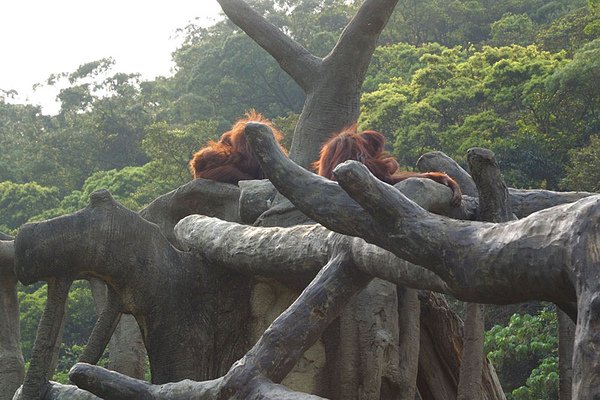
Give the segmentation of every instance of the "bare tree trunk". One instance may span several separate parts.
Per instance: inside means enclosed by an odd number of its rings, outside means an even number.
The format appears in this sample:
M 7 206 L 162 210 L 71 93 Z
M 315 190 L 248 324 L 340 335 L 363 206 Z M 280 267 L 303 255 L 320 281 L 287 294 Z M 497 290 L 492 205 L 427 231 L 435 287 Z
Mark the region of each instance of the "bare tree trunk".
M 59 346 L 61 342 L 68 294 L 72 280 L 61 278 L 63 279 L 52 279 L 48 280 L 48 296 L 46 306 L 41 318 L 31 356 L 30 367 L 27 372 L 24 380 L 21 400 L 37 400 L 41 398 L 47 389 L 48 380 L 53 374 Z
M 451 400 L 456 399 L 458 394 L 459 376 L 463 346 L 464 329 L 461 319 L 449 308 L 444 296 L 430 292 L 420 291 L 421 305 L 421 352 L 419 356 L 419 369 L 418 384 L 419 392 L 423 400 Z M 477 400 L 505 400 L 505 396 L 498 381 L 494 370 L 490 363 L 480 355 L 480 359 L 484 360 L 482 390 L 481 396 Z
M 16 287 L 17 281 L 13 271 L 14 261 L 14 243 L 11 237 L 0 233 L 0 400 L 8 400 L 12 399 L 13 394 L 23 381 L 24 375 L 24 362 L 20 344 L 19 306 Z
M 460 365 L 460 373 L 457 400 L 468 400 L 481 398 L 482 394 L 482 375 L 484 355 L 483 352 L 484 327 L 484 305 L 475 303 L 467 303 L 466 312 L 466 317 L 464 329 L 464 340 L 461 364 Z
M 504 182 L 494 155 L 491 151 L 479 148 L 468 149 L 467 157 L 472 177 L 476 185 L 479 196 L 479 217 L 480 221 L 497 222 L 505 222 L 514 219 L 507 187 Z M 463 353 L 460 369 L 460 378 L 458 390 L 458 400 L 468 400 L 482 397 L 482 385 L 481 381 L 484 355 L 484 318 L 485 306 L 481 304 L 467 303 Z
M 399 400 L 414 400 L 417 392 L 417 383 L 418 367 L 420 348 L 420 301 L 418 297 L 418 291 L 414 289 L 398 286 L 398 293 L 399 336 L 399 343 L 400 359 L 397 383 L 395 390 Z
M 575 333 L 575 324 L 569 316 L 557 308 L 559 345 L 559 400 L 572 400 L 572 388 L 573 368 L 572 364 Z

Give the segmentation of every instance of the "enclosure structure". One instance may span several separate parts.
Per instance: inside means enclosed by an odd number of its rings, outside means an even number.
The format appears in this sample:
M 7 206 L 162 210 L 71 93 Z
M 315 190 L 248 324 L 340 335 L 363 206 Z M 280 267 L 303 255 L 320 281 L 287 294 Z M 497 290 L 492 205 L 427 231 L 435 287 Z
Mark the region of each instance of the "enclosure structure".
M 238 187 L 198 179 L 158 199 L 139 214 L 116 203 L 106 191 L 93 193 L 89 206 L 76 214 L 24 226 L 14 240 L 3 240 L 7 256 L 0 259 L 8 272 L 14 256 L 14 274 L 25 284 L 43 280 L 48 281 L 48 300 L 19 399 L 58 398 L 66 393 L 72 398 L 101 398 L 298 399 L 333 398 L 414 399 L 416 393 L 426 400 L 457 397 L 462 342 L 460 323 L 444 306 L 442 298 L 422 290 L 444 293 L 469 302 L 505 304 L 533 299 L 555 302 L 578 322 L 574 353 L 573 399 L 589 399 L 599 395 L 596 317 L 600 197 L 589 194 L 505 190 L 497 173 L 486 174 L 476 185 L 464 171 L 439 154 L 426 156 L 418 168 L 453 171 L 466 195 L 460 208 L 451 208 L 447 188 L 428 181 L 407 181 L 394 188 L 376 180 L 361 166 L 351 162 L 337 167 L 337 184 L 302 169 L 316 157 L 319 145 L 329 134 L 358 119 L 360 88 L 378 36 L 397 2 L 386 0 L 366 0 L 329 55 L 322 59 L 312 55 L 259 16 L 242 0 L 219 0 L 226 14 L 272 55 L 306 92 L 306 103 L 297 128 L 289 159 L 283 154 L 266 126 L 250 123 L 245 130 L 270 181 L 251 181 Z M 81 363 L 72 368 L 71 379 L 80 389 L 48 383 L 60 335 L 68 289 L 74 279 L 102 279 L 108 286 L 108 299 Z M 141 330 L 152 371 L 152 385 L 95 366 L 121 313 L 133 314 Z M 482 399 L 504 398 L 493 371 L 483 362 Z M 463 221 L 437 215 L 448 214 L 455 218 L 474 219 L 485 211 L 504 213 L 502 219 L 523 218 L 505 223 Z M 492 156 L 475 149 L 471 155 L 478 172 L 494 165 Z M 440 168 L 431 167 L 434 162 L 446 163 Z

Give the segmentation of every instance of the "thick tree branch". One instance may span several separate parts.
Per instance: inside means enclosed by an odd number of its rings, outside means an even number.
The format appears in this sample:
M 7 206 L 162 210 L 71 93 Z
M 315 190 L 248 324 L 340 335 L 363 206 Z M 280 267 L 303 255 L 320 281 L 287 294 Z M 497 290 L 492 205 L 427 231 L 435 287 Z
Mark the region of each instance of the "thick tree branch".
M 423 154 L 417 161 L 416 166 L 419 171 L 424 172 L 438 171 L 446 173 L 459 183 L 463 195 L 474 197 L 478 197 L 478 192 L 475 183 L 469 173 L 462 168 L 458 163 L 441 151 L 433 151 Z
M 240 0 L 217 0 L 228 18 L 239 27 L 250 37 L 273 57 L 278 62 L 282 69 L 294 79 L 304 91 L 309 91 L 315 80 L 319 75 L 321 60 L 286 35 L 278 28 L 266 20 L 244 1 Z
M 584 198 L 598 195 L 597 193 L 583 192 L 560 192 L 545 190 L 528 190 L 509 188 L 509 192 L 513 211 L 519 219 L 530 215 L 535 212 L 563 204 L 575 202 Z
M 479 148 L 472 148 L 467 151 L 468 164 L 479 195 L 479 220 L 491 222 L 504 222 L 515 219 L 512 212 L 508 191 L 495 159 L 495 155 L 490 150 Z M 464 329 L 464 341 L 462 361 L 460 367 L 460 379 L 458 387 L 458 400 L 468 400 L 482 397 L 483 392 L 482 381 L 482 372 L 485 357 L 484 348 L 484 321 L 485 309 L 484 305 L 476 303 L 467 303 L 466 308 L 466 313 Z
M 407 199 L 399 192 L 375 179 L 361 163 L 347 162 L 337 167 L 335 172 L 340 185 L 368 210 L 373 210 L 373 216 L 380 222 L 372 241 L 401 257 L 430 269 L 452 284 L 458 284 L 457 292 L 471 292 L 476 302 L 515 302 L 527 299 L 542 299 L 559 302 L 575 300 L 575 294 L 571 272 L 566 266 L 572 266 L 568 249 L 579 246 L 575 227 L 588 219 L 595 220 L 600 216 L 600 197 L 591 197 L 578 202 L 542 211 L 525 219 L 503 224 L 496 224 L 456 221 L 428 213 Z M 513 276 L 519 276 L 518 282 L 514 282 Z
M 174 227 L 183 217 L 194 214 L 201 214 L 222 219 L 226 221 L 239 221 L 240 190 L 237 186 L 203 179 L 195 179 L 176 189 L 157 198 L 139 213 L 141 217 L 158 225 L 161 231 L 174 246 L 178 246 L 173 233 Z
M 503 224 L 467 223 L 430 214 L 407 199 L 397 189 L 374 178 L 361 163 L 347 162 L 344 167 L 338 167 L 339 182 L 362 206 L 355 205 L 339 192 L 339 187 L 333 183 L 303 170 L 277 151 L 275 142 L 267 128 L 259 124 L 248 124 L 246 134 L 264 171 L 275 186 L 306 215 L 330 229 L 345 234 L 363 237 L 369 242 L 387 249 L 402 258 L 430 269 L 444 279 L 462 299 L 484 303 L 503 303 L 518 302 L 527 299 L 544 299 L 560 303 L 575 301 L 575 291 L 572 272 L 563 266 L 569 265 L 567 248 L 577 244 L 576 234 L 570 227 L 579 225 L 587 218 L 594 219 L 598 214 L 596 197 L 544 211 L 522 220 Z M 518 282 L 514 283 L 513 276 L 520 276 Z M 371 212 L 371 218 L 364 214 Z
M 213 218 L 195 215 L 187 217 L 176 226 L 175 232 L 180 241 L 189 248 L 201 253 L 211 265 L 232 269 L 248 274 L 279 278 L 308 276 L 312 277 L 318 272 L 331 256 L 336 245 L 343 244 L 349 249 L 352 262 L 358 269 L 370 275 L 401 285 L 453 294 L 449 287 L 436 275 L 425 269 L 402 260 L 385 250 L 367 243 L 363 239 L 344 236 L 334 233 L 319 225 L 307 225 L 284 228 L 260 228 L 226 222 Z
M 346 27 L 342 33 L 336 45 L 330 54 L 324 61 L 329 68 L 345 70 L 339 66 L 353 66 L 346 71 L 354 77 L 363 75 L 369 64 L 378 39 L 381 32 L 387 23 L 397 3 L 397 0 L 365 0 L 354 17 Z M 362 85 L 362 79 L 359 85 Z

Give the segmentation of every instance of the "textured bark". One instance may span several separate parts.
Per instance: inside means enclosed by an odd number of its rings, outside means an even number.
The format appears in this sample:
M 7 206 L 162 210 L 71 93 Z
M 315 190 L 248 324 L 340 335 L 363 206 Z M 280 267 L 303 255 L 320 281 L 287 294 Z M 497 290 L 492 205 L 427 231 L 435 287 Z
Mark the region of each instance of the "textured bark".
M 460 299 L 483 303 L 489 302 L 503 304 L 531 299 L 542 299 L 560 303 L 574 301 L 576 294 L 570 272 L 564 268 L 568 254 L 566 250 L 572 245 L 580 246 L 571 227 L 581 225 L 587 218 L 594 220 L 598 215 L 598 197 L 588 197 L 578 202 L 539 212 L 527 218 L 503 224 L 458 221 L 428 213 L 414 203 L 409 201 L 395 188 L 376 179 L 358 162 L 347 162 L 337 167 L 339 185 L 309 172 L 296 165 L 280 151 L 267 127 L 259 124 L 248 124 L 246 134 L 272 183 L 303 212 L 329 229 L 345 234 L 360 237 L 392 252 L 401 258 L 426 267 L 443 279 Z M 512 277 L 516 275 L 521 278 L 515 282 Z M 347 194 L 352 193 L 354 200 Z
M 289 156 L 300 165 L 307 168 L 318 156 L 321 145 L 332 134 L 353 123 L 358 120 L 360 95 L 363 81 L 380 33 L 385 26 L 398 0 L 366 0 L 341 35 L 337 43 L 328 56 L 322 59 L 311 54 L 258 14 L 242 0 L 218 0 L 225 14 L 270 54 L 289 75 L 296 81 L 306 94 L 304 106 L 295 130 Z
M 333 389 L 328 397 L 336 399 L 358 398 L 365 400 L 394 399 L 398 388 L 398 372 L 400 361 L 399 351 L 398 308 L 396 285 L 376 278 L 352 301 L 348 304 L 340 317 L 337 337 L 328 339 L 336 342 L 337 352 L 335 361 L 329 369 Z
M 93 364 L 97 363 L 108 345 L 110 354 L 108 368 L 131 377 L 142 379 L 144 375 L 144 369 L 146 357 L 146 353 L 140 329 L 132 315 L 122 315 L 123 307 L 116 293 L 110 288 L 105 285 L 103 281 L 93 278 L 90 282 L 99 317 L 90 336 L 88 343 L 79 361 Z
M 158 225 L 162 234 L 166 237 L 173 246 L 179 248 L 173 229 L 180 220 L 189 215 L 198 214 L 219 218 L 226 221 L 239 222 L 240 188 L 234 185 L 222 183 L 201 179 L 196 179 L 168 193 L 159 197 L 139 212 L 140 216 L 145 219 Z
M 68 293 L 72 280 L 67 278 L 52 278 L 47 281 L 48 292 L 46 305 L 43 313 L 41 317 L 31 355 L 30 365 L 24 379 L 22 391 L 20 399 L 25 400 L 36 400 L 43 397 L 48 388 L 48 379 L 54 374 L 55 362 L 58 352 L 58 348 L 61 342 L 66 310 L 66 304 Z
M 506 222 L 514 219 L 507 187 L 501 174 L 493 153 L 489 150 L 478 148 L 468 149 L 467 158 L 472 175 L 477 188 L 479 201 L 479 220 L 491 222 Z M 484 361 L 484 333 L 485 329 L 484 318 L 485 307 L 481 304 L 473 303 L 468 303 L 466 307 L 466 316 L 464 330 L 464 342 L 460 372 L 460 379 L 458 389 L 458 400 L 467 400 L 482 398 L 482 373 Z
M 575 334 L 575 325 L 569 316 L 557 309 L 558 325 L 559 347 L 559 400 L 572 400 L 572 389 L 573 367 L 572 363 L 573 355 L 573 349 Z
M 400 363 L 398 367 L 398 382 L 395 390 L 398 400 L 414 400 L 417 392 L 417 383 L 419 356 L 421 346 L 420 339 L 420 332 L 421 328 L 420 317 L 420 302 L 418 298 L 418 291 L 412 288 L 398 287 L 398 307 L 399 325 L 400 329 L 399 334 L 399 339 Z
M 98 321 L 91 336 L 85 351 L 80 361 L 95 364 L 107 346 L 107 334 L 110 339 L 110 348 L 109 369 L 122 373 L 135 378 L 143 378 L 146 353 L 141 332 L 137 323 L 131 315 L 122 315 L 122 306 L 117 310 L 119 300 L 113 297 L 113 292 L 109 290 L 108 295 L 105 285 L 93 284 L 92 289 L 95 296 L 101 304 L 98 311 L 101 317 Z M 178 221 L 188 215 L 199 213 L 204 215 L 215 216 L 227 221 L 239 221 L 240 189 L 236 186 L 199 179 L 190 182 L 166 194 L 159 197 L 141 211 L 139 216 L 158 225 L 162 233 L 175 247 L 179 246 L 173 232 L 173 228 Z M 113 309 L 103 311 L 107 302 L 106 296 Z M 255 203 L 245 204 L 246 209 L 253 207 Z
M 482 374 L 485 355 L 483 351 L 484 337 L 484 314 L 485 308 L 483 304 L 471 303 L 467 303 L 464 330 L 463 348 L 460 367 L 458 391 L 457 400 L 468 400 L 481 398 L 483 390 L 482 383 Z
M 451 158 L 442 152 L 438 151 L 429 152 L 421 156 L 417 161 L 416 166 L 419 171 L 424 172 L 437 171 L 446 173 L 457 181 L 461 188 L 462 194 L 472 197 L 478 197 L 478 192 L 475 183 L 467 171 L 466 171 Z
M 97 321 L 91 333 L 87 344 L 82 354 L 79 359 L 79 362 L 94 364 L 98 362 L 102 355 L 112 336 L 118 322 L 119 322 L 122 310 L 122 306 L 119 301 L 116 294 L 108 296 L 107 291 L 107 287 L 104 282 L 96 278 L 91 278 L 90 283 L 91 289 L 95 304 L 98 317 Z M 123 371 L 118 371 L 127 375 L 132 376 Z
M 16 287 L 17 281 L 13 271 L 14 261 L 14 243 L 11 236 L 0 233 L 0 400 L 9 400 L 23 381 L 24 375 L 24 361 L 20 346 L 20 337 L 19 314 L 18 300 Z

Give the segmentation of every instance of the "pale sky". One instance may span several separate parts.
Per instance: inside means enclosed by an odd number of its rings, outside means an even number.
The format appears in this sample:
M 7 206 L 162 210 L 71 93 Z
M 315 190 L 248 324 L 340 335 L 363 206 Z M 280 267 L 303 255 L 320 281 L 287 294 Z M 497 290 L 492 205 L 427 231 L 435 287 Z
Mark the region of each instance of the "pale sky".
M 97 1 L 75 0 L 3 0 L 0 6 L 0 89 L 7 90 L 14 89 L 20 93 L 18 101 L 46 105 L 56 94 L 42 91 L 33 92 L 32 86 L 37 83 L 44 82 L 51 73 L 72 72 L 81 64 L 111 56 L 116 61 L 115 72 L 141 73 L 144 79 L 152 79 L 159 75 L 170 75 L 172 66 L 171 55 L 180 42 L 176 37 L 176 30 L 199 18 L 201 22 L 206 23 L 216 20 L 221 9 L 216 0 L 172 0 L 168 1 L 128 0 L 107 0 Z M 44 112 L 51 111 L 52 106 L 44 107 Z

